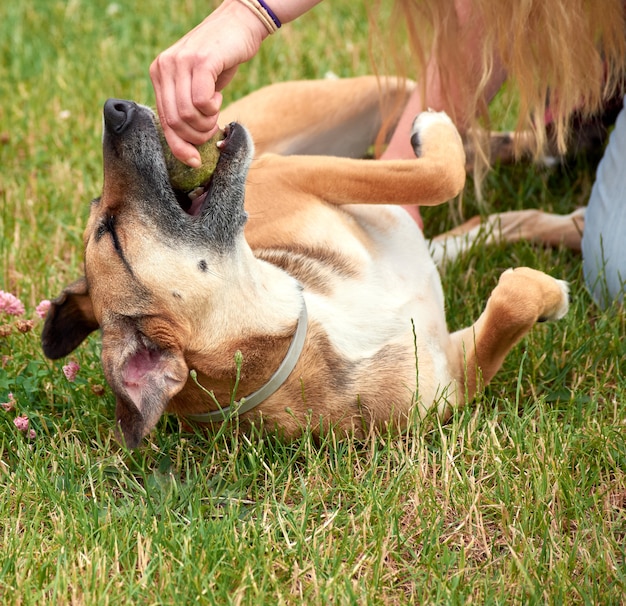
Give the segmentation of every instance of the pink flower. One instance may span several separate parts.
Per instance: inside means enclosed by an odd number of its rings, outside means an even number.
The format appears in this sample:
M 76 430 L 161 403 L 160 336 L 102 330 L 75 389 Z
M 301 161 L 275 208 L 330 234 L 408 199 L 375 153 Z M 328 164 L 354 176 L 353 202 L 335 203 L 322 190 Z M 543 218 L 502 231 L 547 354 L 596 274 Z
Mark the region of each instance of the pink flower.
M 0 310 L 10 315 L 18 316 L 24 314 L 25 310 L 23 303 L 16 297 L 13 294 L 0 290 Z
M 27 416 L 23 415 L 15 418 L 14 423 L 17 429 L 21 432 L 25 434 L 31 440 L 36 438 L 36 434 L 35 430 L 29 427 L 29 420 Z
M 14 419 L 14 423 L 17 429 L 22 432 L 26 433 L 29 429 L 29 421 L 28 417 L 24 415 L 25 416 L 19 416 Z
M 10 412 L 14 410 L 15 408 L 15 399 L 12 393 L 10 391 L 8 394 L 8 401 L 3 403 L 0 403 L 0 407 L 6 412 Z
M 36 306 L 36 313 L 41 319 L 45 318 L 50 308 L 51 304 L 50 300 L 44 299 Z
M 74 361 L 70 361 L 67 365 L 64 365 L 62 369 L 68 381 L 73 383 L 80 368 L 78 363 Z

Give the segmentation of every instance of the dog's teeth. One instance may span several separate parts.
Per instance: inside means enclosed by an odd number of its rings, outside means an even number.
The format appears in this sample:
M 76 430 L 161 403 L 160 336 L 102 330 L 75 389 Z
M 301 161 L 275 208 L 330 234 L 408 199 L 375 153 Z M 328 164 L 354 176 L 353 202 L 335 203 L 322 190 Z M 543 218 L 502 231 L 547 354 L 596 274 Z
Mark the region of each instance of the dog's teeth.
M 225 140 L 223 139 L 218 141 L 217 141 L 216 145 L 218 148 L 222 148 L 224 146 L 225 142 Z
M 197 198 L 203 193 L 204 193 L 204 188 L 202 187 L 196 187 L 195 189 L 188 193 L 188 195 L 189 199 L 193 201 Z

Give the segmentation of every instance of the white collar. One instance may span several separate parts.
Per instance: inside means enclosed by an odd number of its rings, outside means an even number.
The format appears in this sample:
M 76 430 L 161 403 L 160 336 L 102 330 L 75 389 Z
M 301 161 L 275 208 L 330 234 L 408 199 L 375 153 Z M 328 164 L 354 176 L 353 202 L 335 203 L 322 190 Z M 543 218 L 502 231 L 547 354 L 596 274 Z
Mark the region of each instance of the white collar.
M 264 385 L 248 396 L 242 398 L 232 406 L 229 406 L 205 413 L 185 415 L 185 419 L 200 423 L 210 423 L 222 421 L 249 411 L 256 407 L 276 392 L 285 382 L 295 367 L 303 350 L 308 324 L 308 317 L 306 304 L 303 299 L 303 304 L 294 335 L 285 357 L 276 371 Z

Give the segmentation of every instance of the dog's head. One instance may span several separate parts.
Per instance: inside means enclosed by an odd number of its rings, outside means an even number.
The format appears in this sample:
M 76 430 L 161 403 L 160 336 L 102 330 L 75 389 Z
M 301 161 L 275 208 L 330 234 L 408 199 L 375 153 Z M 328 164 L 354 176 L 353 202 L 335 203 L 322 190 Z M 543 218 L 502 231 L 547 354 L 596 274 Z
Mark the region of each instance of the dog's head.
M 43 329 L 42 342 L 44 353 L 53 360 L 68 355 L 93 331 L 100 326 L 102 333 L 102 359 L 105 376 L 117 398 L 116 418 L 127 444 L 133 448 L 157 422 L 171 398 L 182 389 L 188 378 L 185 350 L 198 334 L 220 329 L 198 325 L 211 315 L 206 313 L 219 297 L 243 243 L 245 179 L 253 153 L 251 138 L 242 126 L 233 123 L 226 128 L 219 161 L 210 182 L 192 202 L 185 193 L 175 191 L 170 184 L 153 112 L 149 108 L 127 101 L 109 99 L 105 104 L 103 144 L 104 183 L 101 197 L 92 202 L 90 216 L 84 235 L 85 257 L 85 276 L 65 289 L 52 304 Z

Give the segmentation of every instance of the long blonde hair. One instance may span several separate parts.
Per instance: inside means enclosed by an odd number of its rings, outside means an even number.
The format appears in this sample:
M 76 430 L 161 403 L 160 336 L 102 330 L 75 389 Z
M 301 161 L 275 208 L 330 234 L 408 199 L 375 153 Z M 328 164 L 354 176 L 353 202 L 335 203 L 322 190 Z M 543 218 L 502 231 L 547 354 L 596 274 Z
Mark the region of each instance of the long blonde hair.
M 375 36 L 390 52 L 387 63 L 378 69 L 401 71 L 400 75 L 421 80 L 430 57 L 436 57 L 446 106 L 461 127 L 472 133 L 479 133 L 478 125 L 488 126 L 489 118 L 486 90 L 493 71 L 502 68 L 517 100 L 516 131 L 533 129 L 537 155 L 544 149 L 547 140 L 544 113 L 549 106 L 557 149 L 562 153 L 566 150 L 570 117 L 575 112 L 590 115 L 599 110 L 604 102 L 623 85 L 626 62 L 625 0 L 471 0 L 464 4 L 455 0 L 395 0 L 392 10 L 383 18 L 387 4 L 382 0 L 377 0 L 374 12 Z M 468 56 L 467 48 L 475 48 L 474 56 Z

